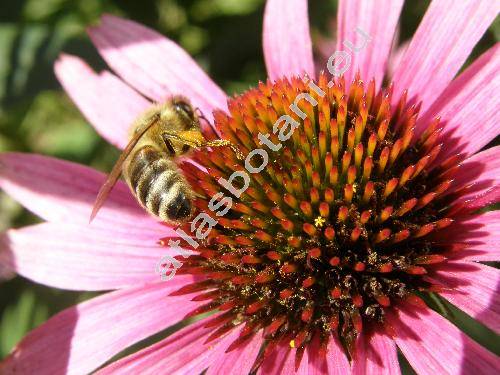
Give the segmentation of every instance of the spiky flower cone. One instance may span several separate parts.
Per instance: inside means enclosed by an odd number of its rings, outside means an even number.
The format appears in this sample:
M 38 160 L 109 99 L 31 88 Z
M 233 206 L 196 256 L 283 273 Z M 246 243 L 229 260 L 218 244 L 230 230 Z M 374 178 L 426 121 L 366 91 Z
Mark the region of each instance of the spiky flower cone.
M 209 339 L 213 339 L 239 324 L 246 325 L 234 347 L 264 327 L 269 349 L 279 340 L 285 339 L 300 352 L 317 333 L 325 345 L 332 330 L 337 332 L 347 351 L 352 354 L 356 336 L 370 325 L 383 324 L 385 311 L 402 299 L 421 305 L 418 293 L 433 287 L 424 277 L 427 264 L 443 262 L 442 249 L 430 243 L 429 235 L 450 224 L 452 220 L 447 218 L 447 203 L 442 196 L 451 182 L 450 168 L 457 160 L 451 160 L 430 175 L 426 171 L 440 151 L 438 119 L 416 140 L 414 136 L 414 126 L 418 115 L 419 105 L 407 106 L 405 93 L 398 106 L 390 111 L 391 89 L 376 95 L 374 81 L 366 85 L 358 79 L 353 81 L 348 91 L 342 78 L 329 88 L 326 75 L 321 74 L 315 90 L 298 78 L 263 84 L 229 101 L 230 115 L 216 112 L 215 123 L 223 137 L 237 145 L 245 155 L 257 148 L 265 148 L 270 159 L 261 173 L 250 173 L 230 149 L 199 152 L 195 159 L 209 170 L 207 175 L 189 164 L 184 169 L 197 193 L 206 198 L 197 200 L 197 206 L 218 221 L 195 257 L 189 258 L 179 272 L 206 275 L 207 279 L 179 290 L 176 294 L 201 292 L 195 299 L 208 302 L 192 314 L 218 309 L 224 312 L 216 322 L 220 326 Z M 250 185 L 238 199 L 216 181 L 221 177 L 228 180 L 234 171 L 248 173 Z M 285 113 L 301 124 L 284 143 L 273 132 L 273 124 Z M 207 207 L 209 200 L 220 192 L 233 199 L 232 209 L 221 218 Z M 316 106 L 304 99 L 298 106 L 306 115 L 304 120 L 289 108 L 299 93 L 309 93 L 317 102 Z M 274 145 L 283 144 L 277 152 L 259 142 L 259 133 L 268 135 Z M 253 166 L 263 165 L 264 160 L 253 157 Z M 189 224 L 184 229 L 189 233 Z

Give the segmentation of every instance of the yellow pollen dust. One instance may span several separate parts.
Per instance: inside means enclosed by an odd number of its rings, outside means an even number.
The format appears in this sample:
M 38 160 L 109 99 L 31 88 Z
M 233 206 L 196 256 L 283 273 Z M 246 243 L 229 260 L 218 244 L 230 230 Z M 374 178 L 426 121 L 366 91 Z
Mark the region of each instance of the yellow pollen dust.
M 325 224 L 326 220 L 326 219 L 320 216 L 319 215 L 316 219 L 315 217 L 314 223 L 315 227 L 320 228 Z
M 289 344 L 291 348 L 295 348 L 295 341 L 293 340 L 291 340 Z

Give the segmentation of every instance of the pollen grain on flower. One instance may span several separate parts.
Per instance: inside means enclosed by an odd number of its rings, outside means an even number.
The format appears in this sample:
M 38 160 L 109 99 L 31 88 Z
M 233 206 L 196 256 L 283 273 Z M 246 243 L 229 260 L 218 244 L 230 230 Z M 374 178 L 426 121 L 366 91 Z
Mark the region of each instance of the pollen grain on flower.
M 228 179 L 233 172 L 244 170 L 245 164 L 229 149 L 195 153 L 196 161 L 207 168 L 208 175 L 190 164 L 183 164 L 184 171 L 200 198 L 196 202 L 197 207 L 219 221 L 192 258 L 188 258 L 178 273 L 204 275 L 206 279 L 178 290 L 175 294 L 200 293 L 195 299 L 208 302 L 191 313 L 196 314 L 217 309 L 223 311 L 219 326 L 212 335 L 212 340 L 237 325 L 245 324 L 237 344 L 241 344 L 262 328 L 269 347 L 284 339 L 298 349 L 298 360 L 307 344 L 317 335 L 325 348 L 332 331 L 336 331 L 346 350 L 352 357 L 356 336 L 375 327 L 386 327 L 385 312 L 400 300 L 422 305 L 419 293 L 436 287 L 424 278 L 427 265 L 442 262 L 445 248 L 431 246 L 430 235 L 453 222 L 447 217 L 448 201 L 445 193 L 451 182 L 448 164 L 457 164 L 459 159 L 450 160 L 430 173 L 426 171 L 440 151 L 438 118 L 417 139 L 414 133 L 420 105 L 407 105 L 405 92 L 396 107 L 391 111 L 392 87 L 376 93 L 374 80 L 364 83 L 357 76 L 347 89 L 343 76 L 328 86 L 329 78 L 323 72 L 316 83 L 324 93 L 307 85 L 298 77 L 265 83 L 229 100 L 229 113 L 215 112 L 215 124 L 223 137 L 236 145 L 245 155 L 259 147 L 260 134 L 271 134 L 269 140 L 276 146 L 280 141 L 273 126 L 281 116 L 287 115 L 301 124 L 280 147 L 270 151 L 269 161 L 261 172 L 250 175 L 250 184 L 239 197 L 232 196 L 234 203 L 230 211 L 221 218 L 208 208 L 210 199 L 221 192 L 231 197 L 231 192 L 217 184 L 220 177 Z M 308 94 L 319 103 L 315 107 L 308 101 L 300 101 L 299 109 L 308 116 L 300 117 L 290 109 L 299 94 Z

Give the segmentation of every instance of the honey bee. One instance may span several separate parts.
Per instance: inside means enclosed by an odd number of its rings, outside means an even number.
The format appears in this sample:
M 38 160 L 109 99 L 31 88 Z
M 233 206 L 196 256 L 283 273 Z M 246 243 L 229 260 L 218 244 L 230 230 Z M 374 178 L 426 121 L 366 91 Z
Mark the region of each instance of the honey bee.
M 132 125 L 130 140 L 98 193 L 90 218 L 90 222 L 94 219 L 122 173 L 125 180 L 139 203 L 151 214 L 170 224 L 176 225 L 186 222 L 192 217 L 194 210 L 193 200 L 196 195 L 173 159 L 186 154 L 194 148 L 229 146 L 234 150 L 238 158 L 243 158 L 239 149 L 227 140 L 219 139 L 207 142 L 201 132 L 200 117 L 190 103 L 188 99 L 181 96 L 175 96 L 162 104 L 156 105 L 140 116 Z

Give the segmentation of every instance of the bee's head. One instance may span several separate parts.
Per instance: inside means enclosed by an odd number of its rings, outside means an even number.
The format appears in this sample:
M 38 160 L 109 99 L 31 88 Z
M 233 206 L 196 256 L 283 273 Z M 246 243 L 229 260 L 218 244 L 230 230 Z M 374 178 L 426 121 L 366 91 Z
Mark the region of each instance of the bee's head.
M 199 116 L 188 99 L 182 96 L 174 96 L 161 107 L 159 124 L 158 129 L 158 134 L 165 144 L 168 152 L 173 156 L 177 156 L 185 154 L 193 148 L 193 145 L 197 145 L 204 140 L 200 127 Z
M 186 125 L 186 129 L 193 127 L 198 127 L 198 123 L 199 121 L 197 116 L 193 107 L 188 99 L 182 96 L 174 96 L 172 99 L 172 103 L 173 109 L 179 117 L 182 123 Z

